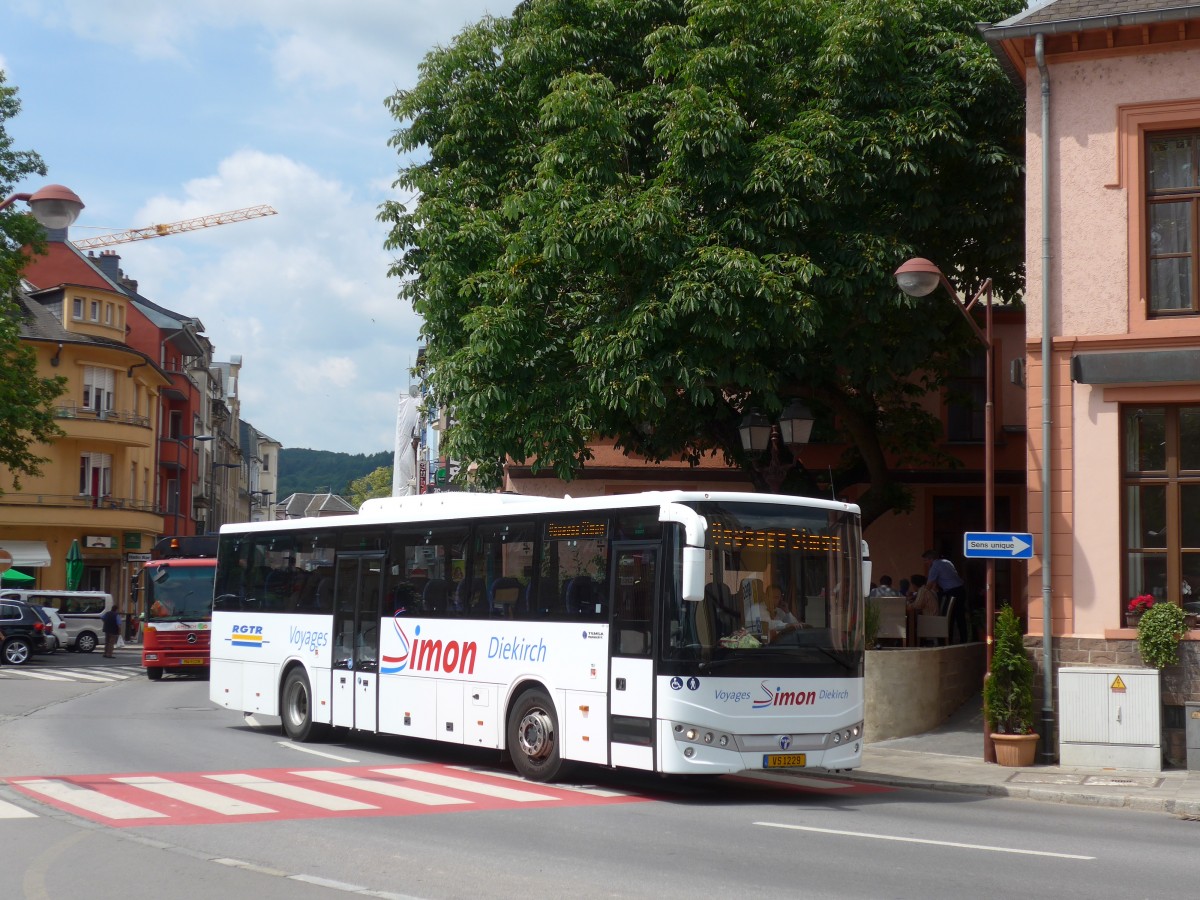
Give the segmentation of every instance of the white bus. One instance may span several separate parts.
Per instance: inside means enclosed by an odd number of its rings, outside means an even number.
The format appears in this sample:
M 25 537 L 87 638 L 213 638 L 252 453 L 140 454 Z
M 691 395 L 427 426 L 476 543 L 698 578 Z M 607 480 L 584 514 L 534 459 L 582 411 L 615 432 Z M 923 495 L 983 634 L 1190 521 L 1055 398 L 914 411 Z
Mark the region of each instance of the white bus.
M 675 774 L 719 774 L 775 768 L 851 769 L 861 763 L 863 707 L 863 595 L 870 574 L 857 506 L 818 499 L 742 493 L 650 492 L 612 497 L 552 499 L 499 494 L 447 493 L 368 500 L 357 515 L 225 525 L 221 528 L 212 629 L 210 697 L 228 709 L 281 716 L 284 732 L 297 742 L 313 739 L 334 727 L 507 750 L 520 774 L 531 780 L 553 780 L 568 761 Z M 776 597 L 791 609 L 772 615 Z

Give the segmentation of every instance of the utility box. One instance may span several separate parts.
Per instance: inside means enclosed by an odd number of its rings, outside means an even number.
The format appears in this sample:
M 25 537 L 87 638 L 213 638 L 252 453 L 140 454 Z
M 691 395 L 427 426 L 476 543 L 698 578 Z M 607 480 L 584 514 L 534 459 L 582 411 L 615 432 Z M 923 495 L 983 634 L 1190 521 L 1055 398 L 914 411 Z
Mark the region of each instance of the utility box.
M 1187 753 L 1187 767 L 1189 771 L 1200 771 L 1200 702 L 1190 702 L 1185 702 L 1185 734 Z
M 1058 676 L 1060 720 L 1060 764 L 1066 766 L 1113 768 L 1162 771 L 1160 680 L 1158 669 L 1109 667 L 1093 668 L 1060 668 Z

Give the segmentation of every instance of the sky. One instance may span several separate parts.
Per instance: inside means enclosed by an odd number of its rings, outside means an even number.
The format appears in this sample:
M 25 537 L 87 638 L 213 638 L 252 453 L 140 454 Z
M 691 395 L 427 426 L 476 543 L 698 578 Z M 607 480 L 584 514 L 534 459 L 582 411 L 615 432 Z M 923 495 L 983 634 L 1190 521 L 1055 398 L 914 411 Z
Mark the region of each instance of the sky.
M 395 90 L 413 87 L 423 55 L 486 15 L 507 16 L 517 0 L 206 0 L 190 3 L 147 0 L 5 0 L 0 6 L 0 68 L 19 91 L 22 113 L 5 124 L 16 150 L 36 150 L 47 164 L 47 177 L 15 188 L 32 193 L 45 183 L 66 184 L 86 205 L 70 233 L 73 240 L 269 203 L 279 215 L 115 246 L 123 269 L 145 297 L 180 314 L 200 318 L 218 360 L 243 359 L 239 389 L 242 418 L 285 447 L 372 454 L 394 448 L 398 397 L 408 393 L 421 322 L 386 271 L 394 254 L 382 248 L 388 229 L 375 218 L 384 199 L 410 200 L 391 187 L 403 159 L 386 143 L 398 125 L 383 103 Z

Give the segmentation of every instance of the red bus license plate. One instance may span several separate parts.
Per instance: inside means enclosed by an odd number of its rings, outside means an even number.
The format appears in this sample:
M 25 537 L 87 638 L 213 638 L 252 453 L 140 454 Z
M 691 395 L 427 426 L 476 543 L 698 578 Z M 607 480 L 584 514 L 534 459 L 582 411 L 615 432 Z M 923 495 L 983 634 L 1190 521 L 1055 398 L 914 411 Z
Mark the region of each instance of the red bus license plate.
M 766 754 L 763 758 L 763 768 L 770 768 L 801 767 L 806 767 L 806 754 Z

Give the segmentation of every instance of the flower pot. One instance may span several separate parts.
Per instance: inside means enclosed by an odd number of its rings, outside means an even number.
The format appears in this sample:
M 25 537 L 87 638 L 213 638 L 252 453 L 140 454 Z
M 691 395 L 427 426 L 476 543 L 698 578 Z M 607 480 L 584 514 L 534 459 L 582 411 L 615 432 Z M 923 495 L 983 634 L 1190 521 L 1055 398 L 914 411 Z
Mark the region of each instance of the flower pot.
M 1034 764 L 1039 736 L 1035 734 L 1018 735 L 1014 734 L 1001 734 L 993 733 L 991 737 L 993 741 L 997 764 L 1009 767 L 1028 767 Z
M 1131 628 L 1137 628 L 1143 614 L 1142 610 L 1137 612 L 1126 612 L 1125 617 L 1126 627 Z

